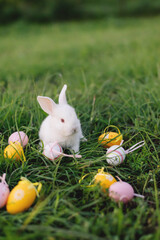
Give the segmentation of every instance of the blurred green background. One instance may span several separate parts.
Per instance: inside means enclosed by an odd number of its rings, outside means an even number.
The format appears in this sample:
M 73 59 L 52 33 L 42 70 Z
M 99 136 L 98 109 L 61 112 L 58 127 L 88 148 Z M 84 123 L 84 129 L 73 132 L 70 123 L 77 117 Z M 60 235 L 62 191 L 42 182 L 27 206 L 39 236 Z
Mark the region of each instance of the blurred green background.
M 105 17 L 136 16 L 149 16 L 158 15 L 160 12 L 160 0 L 153 0 L 155 1 L 147 0 L 86 0 L 0 0 L 0 24 L 12 22 L 16 20 L 22 19 L 27 21 L 36 22 L 44 22 L 59 21 L 74 20 L 72 19 L 79 20 L 92 19 Z

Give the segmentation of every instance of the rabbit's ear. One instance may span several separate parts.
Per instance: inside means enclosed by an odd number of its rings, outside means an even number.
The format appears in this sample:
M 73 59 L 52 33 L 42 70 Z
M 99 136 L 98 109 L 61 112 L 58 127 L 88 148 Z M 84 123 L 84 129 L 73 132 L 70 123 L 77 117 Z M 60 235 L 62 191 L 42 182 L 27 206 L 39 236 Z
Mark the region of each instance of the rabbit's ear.
M 66 96 L 66 92 L 65 94 L 67 87 L 67 85 L 65 84 L 62 89 L 59 95 L 59 104 L 67 104 Z
M 37 101 L 38 101 L 40 105 L 43 110 L 44 111 L 50 115 L 53 115 L 54 113 L 54 109 L 56 108 L 56 104 L 52 99 L 48 97 L 39 96 L 37 97 Z

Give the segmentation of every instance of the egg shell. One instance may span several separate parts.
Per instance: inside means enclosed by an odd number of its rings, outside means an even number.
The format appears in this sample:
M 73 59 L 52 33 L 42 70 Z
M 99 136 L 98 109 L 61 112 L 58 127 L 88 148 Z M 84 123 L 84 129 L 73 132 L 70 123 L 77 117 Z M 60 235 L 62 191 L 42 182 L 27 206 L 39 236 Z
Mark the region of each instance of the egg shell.
M 27 181 L 19 181 L 18 185 L 14 187 L 11 191 L 9 196 L 8 199 L 6 207 L 7 211 L 11 214 L 16 214 L 24 211 L 28 209 L 33 203 L 36 198 L 36 191 L 34 186 L 31 182 Z
M 125 159 L 126 154 L 124 148 L 122 147 L 117 146 L 119 145 L 115 145 L 111 147 L 107 150 L 106 155 L 106 159 L 109 165 L 116 166 L 122 163 Z
M 45 145 L 44 149 L 43 154 L 44 155 L 48 158 L 53 161 L 54 160 L 55 160 L 59 157 L 60 157 L 61 154 L 55 153 L 54 150 L 56 150 L 56 151 L 61 153 L 63 152 L 62 147 L 58 144 L 55 145 L 55 143 L 50 143 L 46 145 Z
M 115 178 L 110 174 L 106 172 L 100 172 L 96 174 L 94 178 L 94 182 L 97 184 L 100 184 L 101 187 L 103 192 L 106 192 L 106 188 L 107 189 L 115 182 L 117 182 Z
M 113 200 L 117 202 L 122 201 L 120 202 L 126 203 L 131 200 L 134 196 L 134 191 L 131 185 L 126 182 L 120 181 L 115 183 L 114 183 L 110 186 L 109 191 L 109 195 Z
M 106 132 L 108 133 L 103 133 L 103 134 L 99 136 L 98 141 L 104 148 L 106 148 L 110 147 L 114 145 L 120 145 L 122 141 L 123 138 L 121 133 L 119 136 L 119 133 L 113 132 Z
M 18 142 L 14 143 L 13 143 L 7 146 L 4 150 L 4 157 L 7 158 L 12 159 L 19 160 L 23 159 L 23 153 L 24 155 L 23 150 L 23 149 L 20 143 Z
M 18 142 L 23 146 L 21 147 L 25 147 L 28 143 L 28 136 L 22 131 L 18 131 L 20 132 L 15 132 L 11 134 L 8 140 L 9 145 L 11 141 L 12 142 L 15 143 L 13 142 Z
M 0 184 L 0 208 L 4 207 L 6 205 L 7 201 L 7 200 L 9 196 L 10 191 L 7 184 L 4 184 L 2 181 Z

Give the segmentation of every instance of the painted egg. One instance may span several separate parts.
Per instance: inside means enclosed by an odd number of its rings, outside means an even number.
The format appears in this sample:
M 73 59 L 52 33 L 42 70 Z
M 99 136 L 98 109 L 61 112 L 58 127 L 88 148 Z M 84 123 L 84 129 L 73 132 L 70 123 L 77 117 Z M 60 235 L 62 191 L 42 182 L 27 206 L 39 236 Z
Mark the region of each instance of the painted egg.
M 28 136 L 22 131 L 18 131 L 20 132 L 15 132 L 11 134 L 8 140 L 9 145 L 11 141 L 12 142 L 15 143 L 13 142 L 18 142 L 23 146 L 21 147 L 25 147 L 28 143 Z
M 6 158 L 18 160 L 24 160 L 25 162 L 24 152 L 22 147 L 20 143 L 18 142 L 12 143 L 12 142 L 5 148 L 4 153 L 4 157 Z
M 117 182 L 111 185 L 109 189 L 109 195 L 114 201 L 118 202 L 120 201 L 126 203 L 130 201 L 134 196 L 134 191 L 131 185 L 126 182 L 120 181 L 118 182 Z
M 103 134 L 99 136 L 98 141 L 104 148 L 106 148 L 110 147 L 114 145 L 120 145 L 122 141 L 123 137 L 121 136 L 123 135 L 115 132 L 106 132 L 108 133 L 103 133 Z
M 123 147 L 119 147 L 118 145 L 115 145 L 111 147 L 107 150 L 106 155 L 106 159 L 108 163 L 109 164 L 113 166 L 116 166 L 120 164 L 124 161 L 126 154 L 126 153 Z
M 5 180 L 6 173 L 5 175 L 4 173 L 2 177 L 0 177 L 1 182 L 0 183 L 0 208 L 4 207 L 6 205 L 7 201 L 10 191 L 8 185 Z
M 6 207 L 7 211 L 11 214 L 16 214 L 22 212 L 26 210 L 32 205 L 36 198 L 37 194 L 37 189 L 36 189 L 34 184 L 28 180 L 24 178 L 23 177 L 21 181 L 19 181 L 18 185 L 13 188 L 8 198 L 7 204 Z
M 106 172 L 103 171 L 103 168 L 99 170 L 97 174 L 96 174 L 94 178 L 94 182 L 97 184 L 100 184 L 101 187 L 103 192 L 105 192 L 107 188 L 108 189 L 113 183 L 117 182 L 115 178 L 110 174 Z
M 63 153 L 62 147 L 57 143 L 56 144 L 54 143 L 50 143 L 46 145 L 45 145 L 44 149 L 43 154 L 44 155 L 51 160 L 55 160 L 62 155 L 60 154 Z

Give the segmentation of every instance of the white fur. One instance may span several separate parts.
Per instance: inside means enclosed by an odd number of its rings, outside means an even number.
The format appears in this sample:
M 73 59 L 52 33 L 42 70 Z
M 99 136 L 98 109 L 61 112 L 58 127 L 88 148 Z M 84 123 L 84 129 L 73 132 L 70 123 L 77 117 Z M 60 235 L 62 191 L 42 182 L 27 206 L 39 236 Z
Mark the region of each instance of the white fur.
M 79 151 L 80 139 L 84 137 L 83 136 L 80 122 L 73 107 L 70 106 L 67 102 L 65 93 L 68 85 L 64 85 L 59 96 L 59 104 L 57 104 L 51 99 L 47 97 L 38 96 L 37 99 L 41 107 L 45 112 L 49 114 L 43 121 L 40 128 L 39 134 L 39 138 L 43 141 L 44 145 L 55 142 L 59 143 L 63 148 L 68 148 L 77 152 Z

